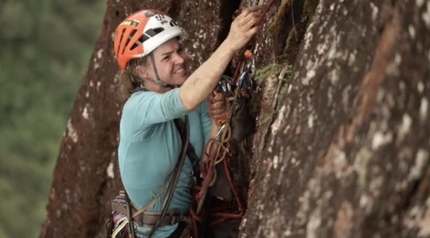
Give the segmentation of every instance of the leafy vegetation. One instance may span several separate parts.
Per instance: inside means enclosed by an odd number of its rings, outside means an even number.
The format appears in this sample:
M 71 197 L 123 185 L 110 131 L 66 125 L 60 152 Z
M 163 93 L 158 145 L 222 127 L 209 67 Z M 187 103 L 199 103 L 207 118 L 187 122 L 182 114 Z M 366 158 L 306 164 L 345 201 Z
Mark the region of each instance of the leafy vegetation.
M 20 0 L 1 0 L 0 5 L 0 23 L 2 27 L 0 34 L 0 63 L 1 67 L 0 82 L 0 189 L 1 198 L 0 209 L 0 238 L 37 237 L 45 215 L 45 208 L 53 169 L 64 129 L 78 88 L 89 61 L 95 42 L 99 35 L 107 1 L 82 0 L 44 0 L 40 1 Z

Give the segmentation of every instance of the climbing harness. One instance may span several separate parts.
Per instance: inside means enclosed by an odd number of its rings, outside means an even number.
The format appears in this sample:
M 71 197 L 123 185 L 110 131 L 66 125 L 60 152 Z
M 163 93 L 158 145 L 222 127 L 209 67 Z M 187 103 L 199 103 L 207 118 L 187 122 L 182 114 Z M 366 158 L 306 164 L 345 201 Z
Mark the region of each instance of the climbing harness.
M 241 53 L 241 58 L 238 62 L 232 78 L 224 75 L 215 88 L 214 94 L 221 93 L 227 98 L 227 102 L 231 105 L 230 109 L 226 118 L 218 121 L 221 126 L 215 138 L 211 138 L 206 145 L 204 149 L 203 161 L 200 166 L 202 180 L 201 184 L 195 184 L 192 189 L 193 200 L 190 209 L 190 214 L 192 219 L 193 231 L 198 229 L 197 222 L 209 222 L 209 226 L 218 224 L 228 219 L 239 219 L 243 217 L 245 211 L 245 207 L 234 185 L 228 162 L 231 157 L 230 142 L 233 139 L 240 140 L 245 139 L 240 137 L 236 138 L 231 137 L 235 134 L 231 124 L 233 115 L 244 105 L 240 101 L 250 97 L 254 92 L 256 87 L 255 78 L 255 60 L 254 56 L 255 46 L 255 38 L 253 38 L 247 48 L 243 49 Z M 215 207 L 211 206 L 212 209 L 204 208 L 205 201 L 209 188 L 213 186 L 217 179 L 216 165 L 222 165 L 236 204 L 236 208 L 226 207 Z M 269 0 L 262 13 L 262 17 L 257 25 L 261 25 L 265 16 L 276 0 Z

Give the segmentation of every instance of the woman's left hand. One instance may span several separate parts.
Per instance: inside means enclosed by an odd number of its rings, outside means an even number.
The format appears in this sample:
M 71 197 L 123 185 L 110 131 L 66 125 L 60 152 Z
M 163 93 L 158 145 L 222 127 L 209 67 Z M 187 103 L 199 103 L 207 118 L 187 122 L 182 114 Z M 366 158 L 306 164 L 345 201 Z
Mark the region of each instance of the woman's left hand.
M 218 92 L 216 92 L 211 94 L 208 98 L 208 100 L 207 111 L 213 122 L 214 122 L 219 126 L 223 123 L 224 123 L 227 118 L 228 114 L 228 109 L 229 109 L 228 105 L 227 100 L 223 94 Z

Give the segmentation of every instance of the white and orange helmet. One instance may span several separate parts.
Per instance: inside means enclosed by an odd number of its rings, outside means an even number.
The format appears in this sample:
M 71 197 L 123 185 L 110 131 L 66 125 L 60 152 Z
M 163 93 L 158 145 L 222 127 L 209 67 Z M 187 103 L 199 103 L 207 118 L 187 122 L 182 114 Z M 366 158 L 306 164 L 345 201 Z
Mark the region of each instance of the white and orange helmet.
M 125 69 L 127 64 L 131 59 L 144 57 L 161 45 L 171 39 L 182 35 L 182 30 L 171 17 L 162 12 L 157 10 L 148 9 L 146 10 L 142 10 L 131 15 L 119 24 L 114 33 L 114 53 L 119 66 L 123 69 Z

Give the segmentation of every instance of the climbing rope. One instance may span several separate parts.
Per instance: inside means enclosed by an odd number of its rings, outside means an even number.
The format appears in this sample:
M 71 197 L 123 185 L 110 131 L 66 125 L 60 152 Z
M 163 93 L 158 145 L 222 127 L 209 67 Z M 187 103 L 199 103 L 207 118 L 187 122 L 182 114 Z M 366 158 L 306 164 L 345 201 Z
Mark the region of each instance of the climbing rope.
M 190 209 L 193 230 L 197 230 L 196 223 L 204 221 L 205 215 L 210 216 L 211 220 L 209 226 L 214 225 L 229 219 L 239 219 L 243 217 L 245 211 L 245 207 L 234 185 L 228 162 L 231 157 L 230 150 L 231 127 L 230 122 L 236 108 L 237 99 L 245 94 L 252 94 L 255 84 L 253 79 L 255 74 L 255 60 L 254 56 L 255 46 L 255 36 L 248 46 L 241 51 L 241 57 L 237 64 L 232 78 L 224 76 L 217 86 L 213 94 L 222 93 L 227 97 L 227 101 L 231 106 L 226 118 L 218 121 L 221 126 L 215 138 L 211 138 L 206 145 L 204 151 L 204 159 L 200 166 L 202 182 L 200 186 L 196 184 L 192 187 L 193 200 Z M 224 212 L 226 207 L 215 207 L 210 210 L 206 211 L 203 206 L 208 190 L 215 182 L 217 178 L 215 167 L 218 163 L 223 163 L 223 167 L 237 206 L 235 211 Z M 262 16 L 257 25 L 261 25 L 264 21 L 265 17 L 276 0 L 270 0 L 264 7 L 262 11 Z M 255 0 L 253 5 L 257 4 Z

